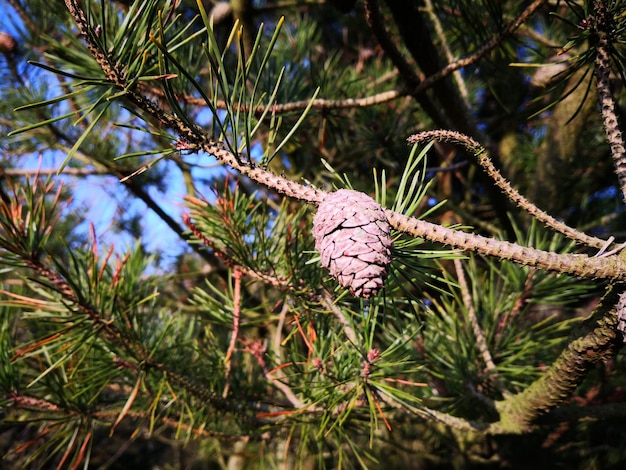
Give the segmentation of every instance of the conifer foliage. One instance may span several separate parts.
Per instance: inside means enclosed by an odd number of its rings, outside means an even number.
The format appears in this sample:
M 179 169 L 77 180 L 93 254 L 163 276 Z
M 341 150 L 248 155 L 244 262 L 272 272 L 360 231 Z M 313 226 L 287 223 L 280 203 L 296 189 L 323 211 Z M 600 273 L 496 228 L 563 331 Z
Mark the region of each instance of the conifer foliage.
M 625 393 L 626 259 L 623 206 L 626 201 L 626 157 L 622 131 L 626 69 L 626 3 L 617 0 L 433 1 L 67 0 L 53 7 L 43 0 L 0 0 L 7 15 L 0 22 L 0 447 L 5 468 L 413 468 L 566 466 L 570 468 L 604 468 L 626 459 Z

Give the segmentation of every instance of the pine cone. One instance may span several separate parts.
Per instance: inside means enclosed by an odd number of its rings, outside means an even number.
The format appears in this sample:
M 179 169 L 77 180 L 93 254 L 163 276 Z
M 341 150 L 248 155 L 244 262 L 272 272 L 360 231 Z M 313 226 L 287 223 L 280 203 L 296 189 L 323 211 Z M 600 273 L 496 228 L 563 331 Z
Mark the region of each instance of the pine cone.
M 392 241 L 390 236 L 391 228 L 380 205 L 366 194 L 352 190 L 341 189 L 328 195 L 321 203 L 313 220 L 313 233 L 316 248 L 321 256 L 321 262 L 338 281 L 342 287 L 349 288 L 352 294 L 358 297 L 368 298 L 377 294 L 384 284 L 391 258 L 391 249 Z

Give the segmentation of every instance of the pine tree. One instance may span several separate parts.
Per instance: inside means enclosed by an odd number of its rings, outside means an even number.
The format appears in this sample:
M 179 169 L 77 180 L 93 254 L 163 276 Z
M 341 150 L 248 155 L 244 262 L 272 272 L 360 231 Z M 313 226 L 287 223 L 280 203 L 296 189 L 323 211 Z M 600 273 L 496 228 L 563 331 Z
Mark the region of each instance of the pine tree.
M 0 26 L 2 181 L 0 185 L 0 368 L 1 440 L 6 468 L 287 468 L 440 468 L 477 466 L 606 468 L 626 459 L 623 346 L 626 335 L 626 270 L 622 206 L 626 199 L 626 160 L 620 120 L 624 106 L 626 3 L 619 1 L 312 1 L 68 0 L 51 5 L 40 0 L 7 0 Z M 91 186 L 105 188 L 106 204 L 83 198 Z

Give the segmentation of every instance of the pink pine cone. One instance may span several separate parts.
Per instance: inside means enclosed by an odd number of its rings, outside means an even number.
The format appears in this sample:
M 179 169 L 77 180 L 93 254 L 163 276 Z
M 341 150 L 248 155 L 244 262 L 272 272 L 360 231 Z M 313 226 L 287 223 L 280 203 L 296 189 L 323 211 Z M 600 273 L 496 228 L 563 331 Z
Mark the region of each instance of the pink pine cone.
M 377 294 L 383 286 L 391 260 L 391 249 L 392 241 L 390 236 L 391 228 L 380 204 L 364 193 L 352 190 L 341 189 L 330 194 L 322 201 L 313 220 L 313 233 L 316 248 L 321 256 L 321 262 L 338 281 L 342 287 L 350 289 L 351 293 L 358 297 L 368 298 Z

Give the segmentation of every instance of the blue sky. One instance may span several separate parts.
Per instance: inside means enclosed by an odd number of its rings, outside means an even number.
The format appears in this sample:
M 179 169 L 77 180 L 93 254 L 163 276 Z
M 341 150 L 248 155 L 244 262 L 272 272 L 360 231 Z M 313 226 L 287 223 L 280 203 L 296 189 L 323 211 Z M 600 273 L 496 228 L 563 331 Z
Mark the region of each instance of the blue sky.
M 148 252 L 160 252 L 164 255 L 159 267 L 166 269 L 185 248 L 185 244 L 155 213 L 146 207 L 144 203 L 129 194 L 120 182 L 113 176 L 96 176 L 78 177 L 63 175 L 57 178 L 73 190 L 74 199 L 68 211 L 86 211 L 86 221 L 75 229 L 80 232 L 89 230 L 89 224 L 93 223 L 97 234 L 99 247 L 105 251 L 113 244 L 117 253 L 125 252 L 136 244 L 136 240 L 126 234 L 115 229 L 115 220 L 122 214 L 138 214 L 141 220 L 142 230 L 142 242 Z M 182 226 L 181 214 L 186 210 L 183 204 L 186 192 L 181 173 L 174 163 L 160 160 L 157 164 L 158 171 L 165 172 L 166 184 L 166 192 L 161 192 L 154 188 L 149 189 L 150 196 L 171 216 Z M 38 153 L 20 156 L 19 168 L 31 170 L 42 169 L 58 169 L 66 158 L 66 153 L 55 150 L 41 149 Z M 6 1 L 0 0 L 0 9 L 6 14 L 0 15 L 0 31 L 5 31 L 19 38 L 20 21 Z M 216 161 L 208 155 L 185 155 L 186 160 L 209 166 Z M 55 77 L 50 77 L 48 92 L 50 97 L 62 94 Z M 199 168 L 194 170 L 196 176 L 209 177 L 214 170 Z M 197 188 L 207 197 L 212 194 L 209 188 Z M 45 80 L 46 72 L 36 70 L 38 77 Z M 20 68 L 33 67 L 21 63 Z M 29 70 L 25 79 L 35 70 Z

